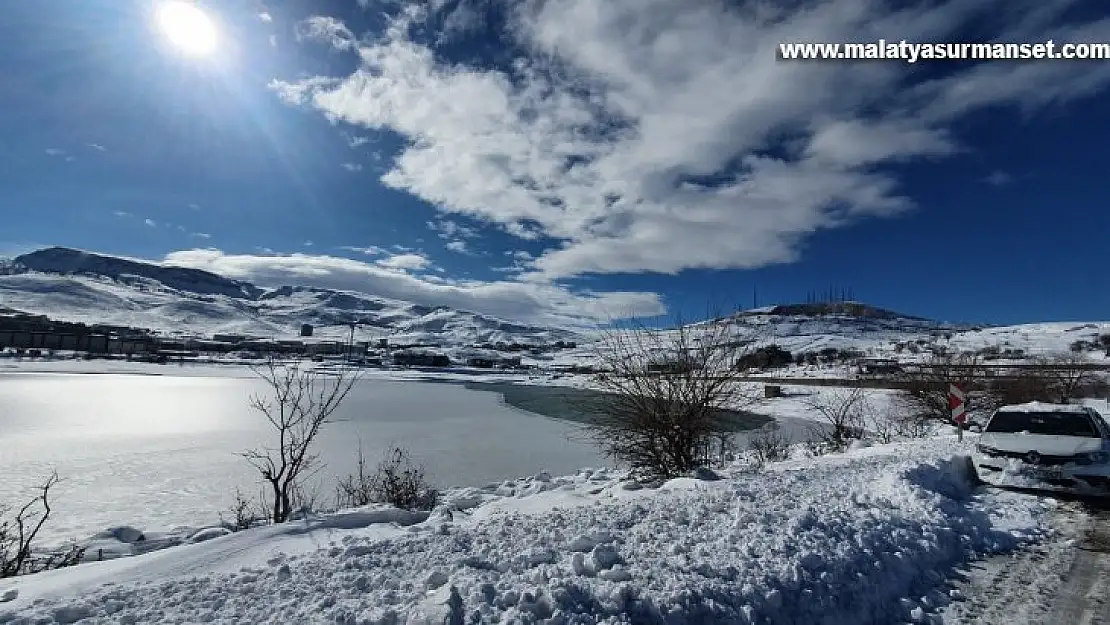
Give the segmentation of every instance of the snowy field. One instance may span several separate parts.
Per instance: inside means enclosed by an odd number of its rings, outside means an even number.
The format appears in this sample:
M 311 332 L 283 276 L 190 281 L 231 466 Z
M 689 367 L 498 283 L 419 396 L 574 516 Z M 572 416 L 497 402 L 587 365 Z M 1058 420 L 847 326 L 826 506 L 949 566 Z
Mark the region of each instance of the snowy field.
M 759 623 L 853 625 L 908 622 L 935 623 L 961 599 L 955 572 L 986 555 L 1010 552 L 1050 538 L 1055 505 L 1052 501 L 1003 491 L 972 491 L 962 457 L 970 449 L 951 438 L 937 438 L 773 465 L 760 473 L 736 464 L 714 482 L 682 478 L 651 490 L 622 480 L 619 473 L 596 469 L 556 478 L 543 474 L 484 487 L 455 489 L 430 517 L 377 507 L 244 532 L 144 555 L 0 582 L 0 623 L 381 623 L 545 622 L 554 623 Z
M 45 540 L 84 539 L 111 526 L 131 525 L 148 532 L 213 523 L 228 508 L 238 486 L 253 496 L 257 477 L 237 453 L 270 440 L 264 417 L 248 409 L 248 395 L 265 389 L 244 367 L 199 368 L 146 365 L 164 373 L 190 373 L 194 375 L 128 375 L 20 374 L 0 375 L 0 499 L 5 504 L 21 500 L 56 467 L 63 480 L 56 488 L 56 512 L 44 530 Z M 593 448 L 567 439 L 574 426 L 505 406 L 497 394 L 469 390 L 458 384 L 438 384 L 368 379 L 359 383 L 318 441 L 326 466 L 318 476 L 323 498 L 331 500 L 334 477 L 352 471 L 360 438 L 371 463 L 391 444 L 407 446 L 440 486 L 478 485 L 545 470 L 563 473 L 602 463 Z M 233 374 L 213 377 L 214 371 Z

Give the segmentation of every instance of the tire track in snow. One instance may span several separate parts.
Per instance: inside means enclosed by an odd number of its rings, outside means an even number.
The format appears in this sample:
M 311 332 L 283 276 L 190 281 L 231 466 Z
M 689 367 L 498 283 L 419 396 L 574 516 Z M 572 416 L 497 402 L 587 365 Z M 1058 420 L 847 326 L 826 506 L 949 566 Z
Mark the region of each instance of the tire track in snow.
M 1055 537 L 1031 548 L 981 561 L 963 572 L 966 577 L 955 593 L 966 598 L 949 606 L 943 613 L 943 623 L 975 625 L 1110 625 L 1110 506 L 1092 506 L 1091 502 L 1062 501 L 1055 515 L 1054 524 L 1058 532 Z
M 1110 583 L 1110 511 L 1105 503 L 1100 506 L 1087 506 L 1087 510 L 1080 512 L 1084 522 L 1083 529 L 1073 563 L 1059 592 L 1055 609 L 1046 623 L 1075 623 L 1079 625 L 1098 625 L 1110 623 L 1110 603 L 1107 596 L 1107 588 Z

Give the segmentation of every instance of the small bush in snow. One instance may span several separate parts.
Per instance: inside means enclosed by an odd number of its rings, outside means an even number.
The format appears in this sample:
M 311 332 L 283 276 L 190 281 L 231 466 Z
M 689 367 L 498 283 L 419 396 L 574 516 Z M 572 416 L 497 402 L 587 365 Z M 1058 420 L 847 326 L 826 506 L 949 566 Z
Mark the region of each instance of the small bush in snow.
M 224 514 L 220 514 L 221 525 L 234 532 L 245 530 L 250 528 L 257 522 L 264 519 L 265 515 L 260 513 L 258 503 L 244 495 L 241 490 L 236 489 L 235 498 L 228 511 L 228 518 L 224 518 Z
M 439 501 L 439 492 L 428 483 L 423 466 L 414 463 L 408 451 L 400 447 L 392 447 L 372 475 L 367 472 L 364 456 L 360 446 L 358 473 L 342 479 L 337 488 L 337 506 L 342 507 L 355 507 L 375 503 L 387 503 L 397 508 L 408 510 L 431 510 Z
M 874 411 L 865 390 L 860 388 L 830 390 L 815 394 L 808 403 L 821 417 L 821 427 L 811 428 L 810 439 L 817 444 L 810 449 L 836 453 L 846 450 L 852 441 L 862 439 L 866 432 L 865 428 Z
M 0 505 L 0 579 L 71 566 L 80 562 L 84 554 L 85 548 L 75 544 L 63 549 L 47 553 L 35 553 L 34 542 L 39 532 L 48 520 L 52 511 L 50 503 L 50 490 L 60 480 L 55 472 L 39 487 L 36 496 L 16 510 Z
M 785 460 L 789 458 L 791 442 L 781 431 L 778 423 L 772 423 L 750 434 L 748 441 L 748 448 L 753 454 L 755 461 L 758 465 Z
M 356 472 L 340 479 L 336 487 L 336 505 L 339 509 L 365 506 L 376 501 L 376 494 L 373 476 L 369 471 L 361 443 L 358 450 L 358 458 Z

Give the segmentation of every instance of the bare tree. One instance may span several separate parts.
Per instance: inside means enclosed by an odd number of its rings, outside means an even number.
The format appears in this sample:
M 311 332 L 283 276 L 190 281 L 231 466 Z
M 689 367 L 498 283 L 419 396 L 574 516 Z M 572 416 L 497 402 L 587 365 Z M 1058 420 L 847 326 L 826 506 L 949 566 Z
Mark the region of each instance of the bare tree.
M 1097 380 L 1090 368 L 1090 363 L 1080 354 L 1070 353 L 1039 359 L 1038 363 L 1045 375 L 1050 381 L 1050 388 L 1053 394 L 1048 400 L 1060 403 L 1066 403 L 1084 396 L 1084 391 Z
M 861 439 L 864 435 L 868 417 L 872 412 L 867 393 L 863 388 L 838 388 L 817 393 L 807 401 L 808 405 L 820 415 L 823 427 L 814 429 L 811 433 L 811 437 L 816 436 L 819 442 L 829 451 L 838 452 L 846 449 L 852 440 Z
M 626 464 L 636 475 L 648 479 L 669 479 L 710 464 L 714 442 L 725 440 L 737 427 L 731 422 L 729 410 L 741 410 L 759 400 L 753 386 L 743 384 L 736 364 L 747 351 L 749 342 L 741 339 L 737 317 L 726 317 L 694 325 L 677 324 L 672 330 L 649 329 L 639 323 L 607 331 L 597 345 L 596 356 L 603 372 L 594 378 L 604 398 L 592 407 L 593 417 L 586 427 L 587 435 L 607 457 Z
M 1035 358 L 1032 365 L 1014 369 L 1006 376 L 995 381 L 991 388 L 1001 404 L 1015 404 L 1037 401 L 1053 403 L 1066 403 L 1095 391 L 1099 379 L 1088 363 L 1080 354 L 1065 354 L 1061 355 Z
M 344 368 L 329 376 L 314 369 L 302 369 L 299 363 L 280 364 L 271 358 L 265 365 L 252 369 L 268 386 L 271 397 L 251 396 L 251 407 L 263 414 L 271 425 L 277 440 L 274 447 L 255 448 L 242 454 L 258 472 L 269 489 L 270 519 L 277 524 L 287 521 L 294 510 L 295 499 L 302 486 L 302 481 L 318 468 L 318 455 L 313 450 L 314 443 L 322 428 L 347 396 L 358 377 L 356 369 Z
M 11 509 L 0 506 L 0 578 L 4 578 L 70 566 L 79 563 L 86 549 L 75 544 L 66 548 L 47 553 L 35 553 L 34 544 L 38 534 L 49 518 L 52 512 L 50 497 L 50 490 L 60 481 L 56 472 L 51 474 L 43 484 L 37 488 L 38 494 L 9 516 Z

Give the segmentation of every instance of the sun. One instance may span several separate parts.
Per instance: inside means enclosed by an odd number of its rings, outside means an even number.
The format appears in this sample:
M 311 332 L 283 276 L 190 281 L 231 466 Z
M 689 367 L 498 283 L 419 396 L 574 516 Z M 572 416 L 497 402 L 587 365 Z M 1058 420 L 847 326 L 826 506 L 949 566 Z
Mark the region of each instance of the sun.
M 218 34 L 214 21 L 200 8 L 191 2 L 183 0 L 166 0 L 157 7 L 156 18 L 158 25 L 168 41 L 181 51 L 191 56 L 202 57 L 213 55 L 218 46 Z

